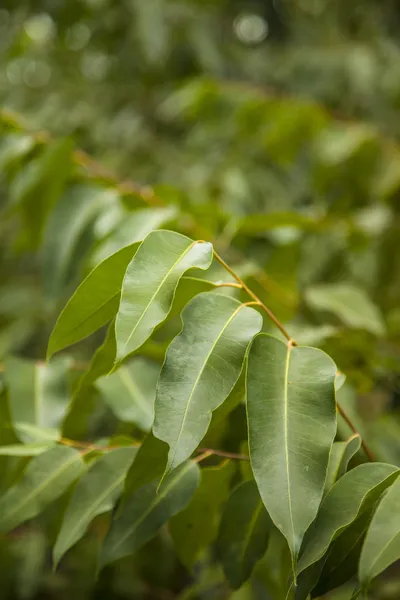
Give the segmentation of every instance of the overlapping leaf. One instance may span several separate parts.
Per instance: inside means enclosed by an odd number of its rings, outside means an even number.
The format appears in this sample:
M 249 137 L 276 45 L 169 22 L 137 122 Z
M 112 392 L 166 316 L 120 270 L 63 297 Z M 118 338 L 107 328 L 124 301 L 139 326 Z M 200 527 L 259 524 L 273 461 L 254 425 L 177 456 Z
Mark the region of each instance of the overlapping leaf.
M 54 564 L 57 564 L 66 551 L 74 545 L 84 534 L 91 521 L 98 515 L 111 510 L 123 490 L 124 480 L 127 471 L 137 451 L 136 448 L 122 447 L 108 452 L 99 458 L 85 475 L 79 481 L 66 511 L 53 551 Z
M 353 456 L 357 453 L 361 446 L 361 439 L 359 435 L 355 434 L 346 441 L 344 442 L 334 442 L 330 456 L 325 485 L 325 492 L 328 492 L 329 490 L 339 478 L 343 476 L 347 470 L 348 465 Z
M 316 515 L 322 497 L 330 451 L 336 431 L 334 384 L 336 366 L 326 354 L 316 349 L 305 347 L 294 347 L 268 335 L 260 334 L 254 340 L 249 353 L 247 373 L 247 403 L 250 457 L 255 478 L 265 505 L 274 523 L 287 538 L 295 564 L 304 534 Z
M 135 256 L 127 268 L 122 287 L 121 301 L 116 321 L 117 358 L 118 362 L 142 345 L 151 334 L 155 327 L 161 323 L 167 316 L 170 310 L 176 287 L 183 273 L 192 267 L 206 269 L 210 266 L 212 259 L 212 247 L 210 243 L 195 242 L 180 234 L 170 231 L 159 230 L 150 233 L 141 244 Z
M 257 486 L 254 481 L 248 481 L 237 487 L 231 494 L 223 514 L 218 537 L 218 550 L 226 576 L 232 587 L 239 588 L 250 576 L 257 562 L 266 552 L 271 522 L 260 496 Z
M 219 294 L 205 293 L 197 296 L 188 304 L 182 314 L 183 326 L 182 332 L 175 338 L 169 346 L 158 384 L 155 408 L 155 421 L 153 429 L 155 436 L 168 443 L 170 448 L 167 467 L 167 471 L 174 469 L 191 455 L 205 434 L 210 423 L 212 411 L 222 404 L 234 386 L 240 374 L 246 350 L 252 338 L 261 329 L 262 319 L 259 313 L 231 298 Z

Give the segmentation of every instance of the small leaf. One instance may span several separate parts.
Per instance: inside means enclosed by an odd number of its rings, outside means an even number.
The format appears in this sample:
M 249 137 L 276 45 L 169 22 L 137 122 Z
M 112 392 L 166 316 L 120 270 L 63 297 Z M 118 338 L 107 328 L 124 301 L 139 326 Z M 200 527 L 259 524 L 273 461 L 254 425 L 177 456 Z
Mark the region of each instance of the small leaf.
M 298 565 L 298 574 L 317 561 L 324 555 L 332 541 L 364 511 L 371 508 L 386 488 L 392 484 L 399 474 L 399 470 L 394 466 L 382 463 L 367 463 L 354 468 L 339 479 L 326 496 L 322 503 L 316 519 L 311 526 L 305 537 Z
M 0 531 L 4 533 L 10 531 L 23 522 L 34 517 L 44 510 L 46 506 L 61 495 L 84 471 L 84 465 L 80 454 L 76 449 L 58 446 L 32 459 L 21 479 L 0 498 Z
M 200 553 L 212 543 L 217 535 L 221 507 L 226 500 L 229 493 L 229 485 L 234 469 L 232 464 L 228 461 L 217 467 L 202 468 L 200 484 L 189 505 L 169 522 L 169 527 L 177 553 L 181 561 L 188 569 L 192 569 Z
M 125 447 L 110 451 L 100 457 L 78 483 L 63 519 L 62 525 L 54 547 L 53 554 L 54 565 L 57 565 L 63 555 L 70 548 L 84 535 L 91 521 L 97 516 L 112 509 L 123 489 L 126 473 L 137 451 L 135 448 Z
M 230 393 L 241 373 L 245 353 L 252 338 L 262 328 L 262 319 L 259 313 L 231 298 L 219 294 L 205 293 L 197 296 L 188 304 L 182 314 L 183 326 L 182 332 L 170 343 L 158 383 L 155 408 L 154 435 L 169 444 L 170 448 L 166 472 L 171 471 L 188 458 L 196 448 L 207 431 L 213 411 L 220 406 Z
M 27 443 L 40 442 L 51 439 L 56 440 L 59 436 L 59 429 L 67 411 L 70 402 L 69 391 L 68 372 L 70 364 L 70 359 L 61 356 L 50 365 L 37 361 L 32 361 L 16 358 L 10 358 L 5 361 L 5 377 L 9 392 L 9 403 L 12 422 L 20 440 Z
M 127 268 L 122 287 L 121 301 L 116 321 L 117 358 L 118 362 L 142 345 L 151 334 L 155 327 L 165 320 L 170 310 L 176 288 L 179 281 L 184 272 L 193 267 L 206 269 L 210 266 L 212 259 L 212 246 L 208 243 L 194 242 L 185 236 L 170 231 L 159 230 L 150 233 L 141 244 L 136 254 Z
M 325 492 L 328 492 L 335 482 L 345 474 L 347 470 L 350 461 L 359 450 L 361 446 L 361 437 L 357 433 L 344 442 L 334 442 L 330 455 L 328 468 L 325 485 Z
M 122 283 L 127 266 L 138 248 L 138 244 L 132 244 L 112 255 L 99 264 L 86 278 L 77 289 L 59 316 L 50 338 L 47 353 L 48 360 L 55 353 L 75 343 L 88 336 L 111 320 L 116 314 L 118 309 Z
M 126 500 L 117 518 L 112 522 L 111 527 L 105 539 L 101 554 L 100 565 L 104 566 L 134 552 L 157 534 L 158 530 L 172 517 L 187 506 L 196 490 L 199 480 L 199 468 L 194 462 L 188 461 L 166 479 L 161 489 L 157 494 L 158 480 L 142 487 Z
M 316 516 L 322 497 L 330 451 L 336 431 L 336 412 L 334 386 L 336 367 L 332 360 L 322 351 L 307 347 L 294 347 L 266 334 L 260 334 L 254 340 L 248 356 L 247 383 L 247 404 L 250 458 L 255 478 L 265 505 L 274 523 L 287 539 L 291 550 L 294 566 L 305 531 Z
M 233 588 L 239 588 L 250 576 L 257 562 L 266 553 L 271 522 L 260 496 L 255 481 L 248 481 L 238 486 L 231 494 L 222 517 L 218 539 L 218 550 L 227 579 Z
M 359 566 L 359 580 L 364 590 L 374 578 L 396 561 L 400 559 L 400 479 L 397 479 L 382 498 L 374 514 L 365 539 L 361 554 Z
M 137 357 L 127 365 L 120 366 L 117 371 L 108 376 L 102 377 L 96 381 L 96 386 L 101 392 L 106 403 L 118 419 L 122 421 L 134 423 L 143 431 L 149 431 L 153 423 L 154 413 L 154 402 L 156 391 L 156 385 L 160 370 L 158 365 L 141 357 Z
M 381 314 L 378 308 L 370 299 L 363 290 L 350 284 L 336 284 L 323 284 L 309 288 L 306 292 L 306 301 L 313 308 L 320 310 L 331 312 L 347 325 L 354 328 L 364 329 L 376 335 L 383 335 L 385 330 L 385 325 Z

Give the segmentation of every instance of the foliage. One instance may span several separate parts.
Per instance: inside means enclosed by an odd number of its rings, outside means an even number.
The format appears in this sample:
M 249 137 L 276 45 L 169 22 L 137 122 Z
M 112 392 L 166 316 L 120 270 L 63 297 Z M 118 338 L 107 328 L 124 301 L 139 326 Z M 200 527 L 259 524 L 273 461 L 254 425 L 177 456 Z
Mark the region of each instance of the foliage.
M 59 597 L 285 599 L 288 590 L 298 600 L 311 595 L 350 599 L 358 580 L 368 598 L 398 598 L 398 573 L 375 579 L 399 557 L 399 494 L 400 440 L 398 373 L 400 350 L 399 149 L 397 145 L 398 47 L 388 28 L 395 16 L 390 2 L 364 12 L 362 2 L 339 2 L 316 13 L 317 2 L 253 2 L 251 10 L 235 3 L 186 0 L 127 3 L 71 1 L 64 15 L 63 3 L 6 2 L 0 13 L 1 44 L 6 58 L 0 69 L 0 93 L 7 106 L 21 109 L 36 126 L 33 130 L 13 110 L 2 110 L 0 148 L 0 530 L 0 566 L 5 598 Z M 269 31 L 265 43 L 244 38 L 251 11 L 267 20 Z M 106 167 L 75 146 L 74 138 L 105 161 Z M 121 180 L 108 169 L 114 167 L 135 180 Z M 375 456 L 369 464 L 365 449 Z

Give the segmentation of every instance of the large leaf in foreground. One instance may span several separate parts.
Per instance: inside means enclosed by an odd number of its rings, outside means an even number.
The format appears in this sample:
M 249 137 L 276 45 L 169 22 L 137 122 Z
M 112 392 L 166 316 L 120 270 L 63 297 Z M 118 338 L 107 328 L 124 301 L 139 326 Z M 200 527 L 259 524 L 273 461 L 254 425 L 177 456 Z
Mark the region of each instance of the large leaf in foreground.
M 122 421 L 135 423 L 142 431 L 149 431 L 153 423 L 154 413 L 154 402 L 156 390 L 156 385 L 160 370 L 158 365 L 141 357 L 137 357 L 129 364 L 120 366 L 118 370 L 110 375 L 98 379 L 96 385 L 100 390 L 106 403 L 118 419 Z
M 153 431 L 156 437 L 168 443 L 170 449 L 167 466 L 167 472 L 175 468 L 190 456 L 196 448 L 207 431 L 211 418 L 212 411 L 222 404 L 234 386 L 241 372 L 245 353 L 252 338 L 262 327 L 262 316 L 252 308 L 246 306 L 231 298 L 219 294 L 205 293 L 197 296 L 187 305 L 182 315 L 183 327 L 182 331 L 170 344 L 158 383 L 155 407 L 155 420 Z
M 108 452 L 99 458 L 90 469 L 80 480 L 75 490 L 64 517 L 61 528 L 54 547 L 53 554 L 54 564 L 58 563 L 63 554 L 77 542 L 84 534 L 91 521 L 98 515 L 111 510 L 123 490 L 124 478 L 137 450 L 136 448 L 122 447 Z
M 365 588 L 370 582 L 375 577 L 396 561 L 400 559 L 400 478 L 396 481 L 383 497 L 378 506 L 370 524 L 362 550 L 359 567 L 359 578 L 361 585 Z
M 254 481 L 249 481 L 240 485 L 232 492 L 223 514 L 218 537 L 218 549 L 225 573 L 231 586 L 238 589 L 250 576 L 257 562 L 264 554 L 267 548 L 268 538 L 271 525 L 270 519 L 261 499 L 258 489 Z
M 9 393 L 9 408 L 12 424 L 22 442 L 44 442 L 46 431 L 53 432 L 51 438 L 56 439 L 63 419 L 69 406 L 69 390 L 68 373 L 70 362 L 69 358 L 61 357 L 47 365 L 42 362 L 11 357 L 5 361 L 5 376 Z M 43 436 L 39 435 L 43 429 Z
M 106 259 L 94 268 L 77 289 L 59 316 L 50 338 L 47 353 L 47 358 L 66 347 L 75 343 L 88 336 L 112 319 L 117 313 L 124 274 L 128 265 L 140 244 L 135 243 L 120 250 Z
M 321 506 L 316 519 L 305 536 L 303 548 L 298 565 L 299 573 L 320 559 L 324 554 L 333 540 L 364 511 L 370 509 L 379 498 L 383 491 L 394 482 L 399 473 L 399 469 L 392 465 L 381 463 L 367 463 L 359 466 L 346 473 L 332 488 L 325 498 Z
M 229 493 L 229 485 L 235 468 L 231 462 L 227 461 L 220 466 L 201 469 L 201 479 L 199 487 L 187 507 L 170 521 L 169 527 L 177 553 L 181 561 L 187 568 L 191 569 L 202 550 L 208 547 L 217 536 L 219 520 L 222 505 L 225 501 Z
M 199 468 L 194 462 L 188 461 L 166 479 L 162 488 L 157 492 L 158 480 L 138 489 L 131 497 L 126 500 L 118 516 L 112 523 L 103 545 L 100 561 L 103 566 L 132 553 L 149 541 L 170 518 L 185 508 L 196 490 L 199 480 Z
M 63 494 L 70 484 L 82 474 L 85 468 L 80 453 L 72 448 L 58 446 L 32 459 L 21 479 L 3 495 L 0 501 L 0 532 L 8 532 L 23 522 L 36 516 L 51 502 Z
M 322 496 L 330 451 L 336 431 L 336 414 L 334 388 L 336 365 L 323 351 L 307 347 L 294 347 L 266 334 L 261 334 L 255 338 L 249 353 L 247 375 L 247 403 L 250 457 L 253 471 L 264 503 L 274 523 L 287 539 L 295 563 L 304 534 L 316 515 Z
M 210 266 L 212 259 L 212 245 L 204 242 L 195 242 L 183 235 L 170 231 L 158 230 L 150 233 L 141 244 L 136 254 L 127 268 L 123 282 L 121 300 L 116 322 L 117 358 L 118 362 L 142 345 L 151 334 L 155 327 L 161 323 L 167 316 L 170 310 L 176 287 L 182 275 L 189 269 L 193 267 L 205 270 Z

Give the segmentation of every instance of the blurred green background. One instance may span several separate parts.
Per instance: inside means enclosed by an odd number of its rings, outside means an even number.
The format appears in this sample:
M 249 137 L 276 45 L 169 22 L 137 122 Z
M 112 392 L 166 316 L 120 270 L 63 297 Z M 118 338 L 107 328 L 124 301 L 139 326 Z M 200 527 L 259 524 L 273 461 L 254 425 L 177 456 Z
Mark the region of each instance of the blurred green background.
M 279 317 L 299 343 L 317 345 L 331 354 L 347 378 L 339 397 L 379 459 L 400 465 L 400 8 L 397 0 L 72 0 L 0 1 L 0 361 L 12 355 L 38 360 L 44 359 L 48 337 L 61 307 L 89 269 L 123 245 L 140 239 L 154 228 L 169 227 L 197 238 L 209 239 Z M 270 599 L 263 563 L 246 589 L 232 594 L 209 556 L 200 561 L 194 574 L 186 572 L 173 553 L 167 530 L 131 559 L 122 561 L 95 580 L 95 554 L 104 523 L 100 519 L 54 573 L 50 570 L 49 547 L 61 502 L 47 516 L 0 540 L 0 598 L 98 599 Z M 93 388 L 86 421 L 74 427 L 81 437 L 130 432 L 112 419 Z M 382 600 L 400 598 L 400 576 L 396 568 L 377 582 L 369 597 Z M 217 443 L 235 450 L 243 440 L 242 413 L 232 412 L 230 424 L 236 433 L 218 432 Z M 73 350 L 75 365 L 88 360 L 102 338 L 95 336 Z M 145 350 L 152 359 L 161 360 L 174 326 Z M 329 599 L 348 598 L 347 590 L 329 595 Z M 349 431 L 342 422 L 338 438 L 348 438 Z M 71 369 L 72 386 L 80 368 Z

